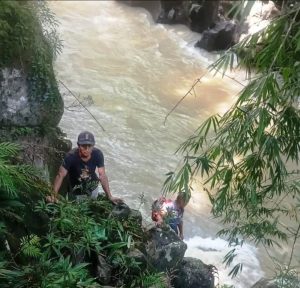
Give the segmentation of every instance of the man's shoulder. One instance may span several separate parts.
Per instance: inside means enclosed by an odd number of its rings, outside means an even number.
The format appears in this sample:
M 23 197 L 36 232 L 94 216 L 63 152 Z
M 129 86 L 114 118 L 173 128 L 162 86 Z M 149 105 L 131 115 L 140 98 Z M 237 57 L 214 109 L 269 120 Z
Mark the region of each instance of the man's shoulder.
M 78 148 L 74 148 L 72 149 L 68 152 L 67 152 L 66 156 L 73 156 L 78 154 Z
M 77 163 L 79 157 L 78 152 L 78 150 L 79 149 L 75 148 L 71 150 L 65 155 L 62 165 L 62 166 L 68 170 L 76 163 Z
M 77 156 L 78 158 L 78 148 L 74 148 L 68 152 L 67 153 L 65 157 L 65 159 L 71 160 L 72 159 L 76 159 Z
M 93 146 L 92 154 L 95 155 L 103 155 L 102 151 L 98 148 L 94 147 Z

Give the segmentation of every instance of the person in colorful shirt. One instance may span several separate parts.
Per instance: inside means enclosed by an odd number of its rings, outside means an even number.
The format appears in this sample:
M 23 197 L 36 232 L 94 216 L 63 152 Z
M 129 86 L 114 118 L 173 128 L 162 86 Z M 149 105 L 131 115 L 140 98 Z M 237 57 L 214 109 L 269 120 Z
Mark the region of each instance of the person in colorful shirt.
M 161 197 L 153 202 L 152 207 L 152 220 L 156 222 L 159 226 L 160 224 L 165 223 L 169 225 L 174 231 L 182 240 L 184 239 L 183 230 L 183 220 L 184 208 L 188 202 L 185 197 L 183 193 L 179 193 L 176 200 L 166 199 L 165 197 Z

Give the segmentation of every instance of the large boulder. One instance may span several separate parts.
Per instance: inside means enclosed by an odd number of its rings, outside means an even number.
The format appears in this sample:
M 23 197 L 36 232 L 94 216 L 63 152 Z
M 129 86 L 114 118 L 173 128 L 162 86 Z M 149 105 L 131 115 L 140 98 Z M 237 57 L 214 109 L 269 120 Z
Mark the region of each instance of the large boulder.
M 161 12 L 158 17 L 157 21 L 158 23 L 169 24 L 188 24 L 189 22 L 189 1 L 182 1 L 178 0 L 180 1 L 161 1 Z
M 220 21 L 222 22 L 218 22 L 216 26 L 212 29 L 211 29 L 204 31 L 201 40 L 197 42 L 195 46 L 210 51 L 226 50 L 232 46 L 236 43 L 237 33 L 236 35 L 237 30 L 237 26 L 234 22 L 230 21 Z
M 145 246 L 146 252 L 146 256 L 152 266 L 158 271 L 165 271 L 176 268 L 182 260 L 184 256 L 187 246 L 175 233 L 169 226 L 166 226 L 161 228 L 153 227 L 148 232 L 147 238 L 147 242 Z
M 173 282 L 174 288 L 214 288 L 214 277 L 213 272 L 214 268 L 213 266 L 204 264 L 201 260 L 189 257 L 185 257 L 180 264 L 174 278 Z
M 4 67 L 0 69 L 0 124 L 3 126 L 28 126 L 33 127 L 35 126 L 56 127 L 61 119 L 63 112 L 63 101 L 58 89 L 52 68 L 52 66 L 47 75 L 44 75 L 44 78 L 36 77 L 37 78 L 31 77 L 25 71 L 25 69 L 13 67 Z
M 201 0 L 202 4 L 195 3 L 191 6 L 189 14 L 190 20 L 190 26 L 192 31 L 198 32 L 200 33 L 209 28 L 212 28 L 218 20 L 219 0 L 215 0 L 217 1 L 202 1 Z

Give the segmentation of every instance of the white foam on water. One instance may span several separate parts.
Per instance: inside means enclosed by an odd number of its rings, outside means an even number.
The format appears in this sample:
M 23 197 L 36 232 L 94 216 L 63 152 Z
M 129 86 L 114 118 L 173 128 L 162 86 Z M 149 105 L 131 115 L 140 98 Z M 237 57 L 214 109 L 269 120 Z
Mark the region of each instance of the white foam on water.
M 220 238 L 210 238 L 212 237 L 203 238 L 200 236 L 196 236 L 184 241 L 189 246 L 184 257 L 192 257 L 200 259 L 205 263 L 216 266 L 218 270 L 218 277 L 216 277 L 216 284 L 220 283 L 221 284 L 234 285 L 235 288 L 249 288 L 259 279 L 264 276 L 264 273 L 262 272 L 258 258 L 258 249 L 251 245 L 245 244 L 241 247 L 236 247 L 236 253 L 237 255 L 229 267 L 225 268 L 225 264 L 221 264 L 225 256 L 232 248 L 228 246 L 228 242 Z M 243 267 L 242 272 L 238 274 L 238 276 L 232 279 L 228 274 L 234 266 L 239 263 L 243 263 Z

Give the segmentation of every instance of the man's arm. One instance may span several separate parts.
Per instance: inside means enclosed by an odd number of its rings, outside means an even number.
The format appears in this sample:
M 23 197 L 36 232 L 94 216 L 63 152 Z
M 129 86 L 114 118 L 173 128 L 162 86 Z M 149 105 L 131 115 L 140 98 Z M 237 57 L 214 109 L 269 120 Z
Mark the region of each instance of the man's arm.
M 110 191 L 109 184 L 107 176 L 105 172 L 105 167 L 100 167 L 98 168 L 99 178 L 100 182 L 105 193 L 108 198 L 109 199 L 114 203 L 116 204 L 120 202 L 123 202 L 122 199 L 115 197 L 113 197 Z
M 60 166 L 59 170 L 54 182 L 54 187 L 53 187 L 55 194 L 55 196 L 57 196 L 60 188 L 62 184 L 63 180 L 68 173 L 68 169 L 67 171 L 63 166 Z
M 182 219 L 178 225 L 179 232 L 179 236 L 182 241 L 184 239 L 183 232 L 183 222 Z
M 62 166 L 60 166 L 58 173 L 54 181 L 53 190 L 54 190 L 54 194 L 46 197 L 46 201 L 52 203 L 56 203 L 58 202 L 57 198 L 59 190 L 61 186 L 63 180 L 66 175 L 67 175 L 68 171 Z

